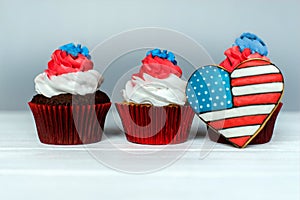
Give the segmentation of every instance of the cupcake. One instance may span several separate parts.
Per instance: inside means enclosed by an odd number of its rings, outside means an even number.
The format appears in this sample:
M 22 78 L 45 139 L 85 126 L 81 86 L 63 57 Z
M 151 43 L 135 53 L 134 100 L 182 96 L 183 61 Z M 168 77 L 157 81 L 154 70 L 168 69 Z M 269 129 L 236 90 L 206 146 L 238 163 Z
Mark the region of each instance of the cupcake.
M 282 106 L 281 100 L 284 88 L 284 82 L 283 77 L 280 71 L 270 60 L 267 56 L 268 52 L 266 45 L 260 38 L 251 33 L 243 33 L 235 42 L 233 46 L 225 51 L 226 59 L 218 65 L 211 65 L 202 67 L 195 71 L 190 78 L 187 85 L 187 95 L 189 104 L 198 115 L 207 125 L 209 138 L 214 141 L 224 143 L 230 143 L 237 147 L 241 148 L 245 147 L 249 144 L 260 144 L 269 142 L 272 136 L 275 122 L 278 114 Z
M 187 82 L 181 79 L 182 74 L 182 70 L 177 64 L 174 54 L 165 50 L 154 49 L 148 52 L 142 61 L 142 65 L 138 73 L 132 75 L 131 79 L 126 83 L 125 88 L 122 92 L 124 100 L 122 103 L 116 103 L 116 107 L 121 119 L 128 142 L 129 141 L 134 143 L 156 145 L 160 145 L 181 143 L 187 140 L 194 115 L 192 110 L 186 103 L 185 88 Z
M 36 94 L 29 103 L 36 125 L 38 136 L 41 142 L 46 144 L 65 145 L 70 145 L 94 143 L 101 140 L 105 119 L 111 104 L 109 97 L 103 92 L 98 89 L 103 81 L 103 77 L 100 73 L 93 69 L 93 64 L 87 48 L 78 44 L 77 46 L 71 43 L 63 46 L 53 52 L 51 59 L 48 63 L 48 68 L 34 79 Z

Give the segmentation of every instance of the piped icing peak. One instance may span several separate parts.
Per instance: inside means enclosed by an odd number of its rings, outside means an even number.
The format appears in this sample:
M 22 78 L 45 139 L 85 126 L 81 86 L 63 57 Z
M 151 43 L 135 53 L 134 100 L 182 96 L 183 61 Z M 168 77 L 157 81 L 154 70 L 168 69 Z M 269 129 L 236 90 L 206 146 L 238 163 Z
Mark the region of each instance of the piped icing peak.
M 93 70 L 93 63 L 90 59 L 89 50 L 85 47 L 79 44 L 77 45 L 71 43 L 62 46 L 55 50 L 51 55 L 51 59 L 48 63 L 48 68 L 42 73 L 37 76 L 34 81 L 35 85 L 36 92 L 45 96 L 46 97 L 50 98 L 57 95 L 63 94 L 84 95 L 93 93 L 97 91 L 103 81 L 103 78 L 101 74 L 95 70 Z
M 93 69 L 93 62 L 90 60 L 91 56 L 89 55 L 89 51 L 87 47 L 83 46 L 79 45 L 81 44 L 76 45 L 72 43 L 69 43 L 58 48 L 60 49 L 55 50 L 51 56 L 52 59 L 48 62 L 48 69 L 46 70 L 45 71 L 49 78 L 52 76 L 62 75 L 63 74 L 75 72 L 82 72 L 87 71 Z
M 151 75 L 151 76 L 156 78 L 163 79 L 168 77 L 172 74 L 176 75 L 176 76 L 180 77 L 182 76 L 182 72 L 181 67 L 177 66 L 177 62 L 173 53 L 166 50 L 155 49 L 151 50 L 146 53 L 146 57 L 142 60 L 142 65 L 138 74 L 133 74 L 133 80 L 135 76 L 136 77 L 139 77 L 143 79 L 143 74 L 145 73 Z
M 235 40 L 235 42 L 232 47 L 227 49 L 224 53 L 226 57 L 226 59 L 219 64 L 221 66 L 225 68 L 228 72 L 232 72 L 240 63 L 248 59 L 253 58 L 261 58 L 267 60 L 269 60 L 269 58 L 265 56 L 269 53 L 265 44 L 259 37 L 252 33 L 248 33 L 243 33 L 240 37 Z
M 125 88 L 122 92 L 125 101 L 139 104 L 151 104 L 155 106 L 164 106 L 172 104 L 184 105 L 186 101 L 185 92 L 186 82 L 180 78 L 182 75 L 182 69 L 178 66 L 173 53 L 166 50 L 154 49 L 147 52 L 146 57 L 142 61 L 142 65 L 138 73 L 132 75 L 132 78 L 126 83 Z

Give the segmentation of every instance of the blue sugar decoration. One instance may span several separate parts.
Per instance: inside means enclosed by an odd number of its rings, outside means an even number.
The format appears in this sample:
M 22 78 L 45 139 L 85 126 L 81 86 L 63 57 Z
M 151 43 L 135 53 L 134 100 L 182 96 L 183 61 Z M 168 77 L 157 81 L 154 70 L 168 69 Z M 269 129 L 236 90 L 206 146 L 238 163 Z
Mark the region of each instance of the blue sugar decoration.
M 177 61 L 175 59 L 175 55 L 171 52 L 166 51 L 168 50 L 161 50 L 157 48 L 152 50 L 151 50 L 146 53 L 146 57 L 147 56 L 151 54 L 153 57 L 157 57 L 156 56 L 161 58 L 163 59 L 167 59 L 173 63 L 175 65 L 177 65 Z
M 79 53 L 80 54 L 81 54 L 85 56 L 89 59 L 92 57 L 89 55 L 89 51 L 87 47 L 83 46 L 80 45 L 82 44 L 78 44 L 77 47 L 74 43 L 70 43 L 65 45 L 64 45 L 58 48 L 61 49 L 59 50 L 65 51 L 69 54 L 70 54 L 75 57 L 77 57 Z

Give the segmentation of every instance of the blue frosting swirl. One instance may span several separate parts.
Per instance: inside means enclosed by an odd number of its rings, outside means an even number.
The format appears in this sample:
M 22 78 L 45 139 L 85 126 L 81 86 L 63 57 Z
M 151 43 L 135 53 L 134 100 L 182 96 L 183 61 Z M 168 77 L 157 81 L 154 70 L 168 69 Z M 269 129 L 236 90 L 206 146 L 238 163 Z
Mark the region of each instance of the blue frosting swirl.
M 260 55 L 267 56 L 268 52 L 268 50 L 265 44 L 259 37 L 254 34 L 250 33 L 243 33 L 240 37 L 235 40 L 235 45 L 239 46 L 241 53 L 245 48 L 249 48 L 250 49 L 252 54 L 255 53 L 259 53 Z
M 83 46 L 80 45 L 82 44 L 77 44 L 77 47 L 75 44 L 71 43 L 68 44 L 64 45 L 58 48 L 61 49 L 59 50 L 65 51 L 69 54 L 70 54 L 75 57 L 79 56 L 78 55 L 78 54 L 82 54 L 83 55 L 89 59 L 92 57 L 89 55 L 89 51 L 87 47 Z
M 173 63 L 175 65 L 177 65 L 177 61 L 175 59 L 175 55 L 171 52 L 169 50 L 169 52 L 166 50 L 161 50 L 157 48 L 152 50 L 151 50 L 146 53 L 146 57 L 147 56 L 151 54 L 154 58 L 156 56 L 161 58 L 163 59 L 167 59 Z

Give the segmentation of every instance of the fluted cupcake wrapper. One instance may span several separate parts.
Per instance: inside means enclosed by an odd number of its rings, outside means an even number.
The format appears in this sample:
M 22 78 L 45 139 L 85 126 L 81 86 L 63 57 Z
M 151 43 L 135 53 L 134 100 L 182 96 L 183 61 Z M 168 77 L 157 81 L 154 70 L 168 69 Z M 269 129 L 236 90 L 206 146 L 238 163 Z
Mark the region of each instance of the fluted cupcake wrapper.
M 262 144 L 266 143 L 270 141 L 272 137 L 275 124 L 277 117 L 282 107 L 283 103 L 279 103 L 279 104 L 276 109 L 261 131 L 253 138 L 249 144 Z M 217 132 L 208 126 L 207 127 L 208 135 L 210 139 L 211 140 L 218 143 L 229 144 L 229 143 L 224 136 L 221 135 Z
M 188 106 L 173 105 L 161 107 L 143 104 L 135 104 L 117 103 L 115 104 L 121 119 L 123 125 L 127 140 L 134 143 L 145 144 L 157 145 L 174 144 L 185 142 L 188 138 L 192 122 L 194 117 L 194 113 L 192 109 Z
M 100 141 L 101 139 L 106 116 L 111 105 L 111 103 L 100 104 L 90 105 L 72 105 L 72 106 L 35 104 L 36 103 L 28 102 L 29 105 L 33 114 L 35 121 L 38 135 L 41 142 L 46 144 L 65 145 L 70 145 L 85 144 L 94 143 Z

